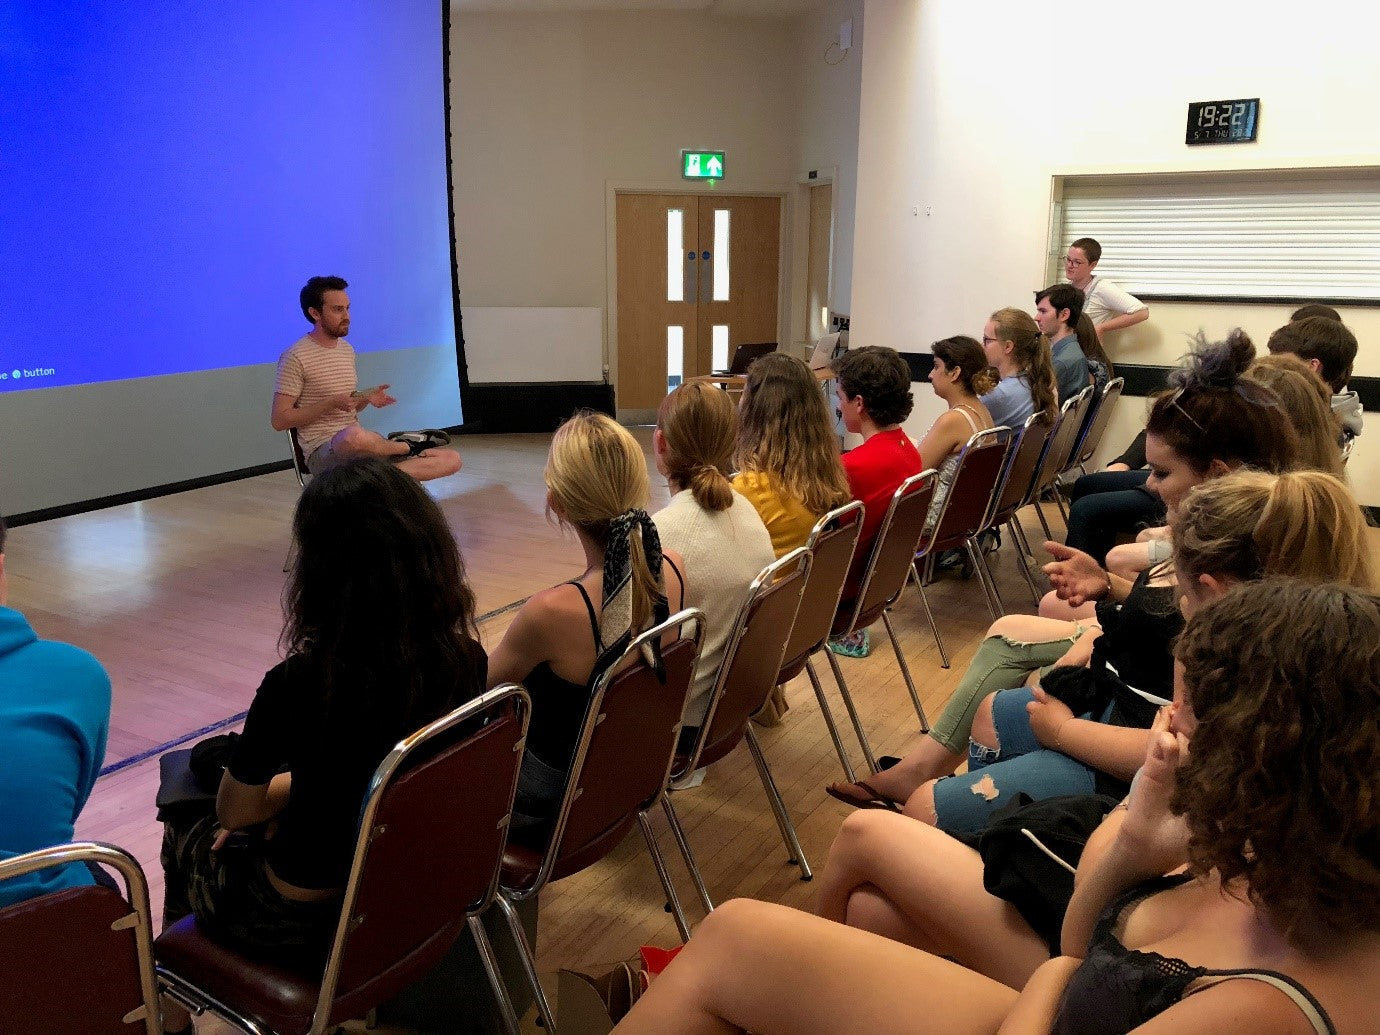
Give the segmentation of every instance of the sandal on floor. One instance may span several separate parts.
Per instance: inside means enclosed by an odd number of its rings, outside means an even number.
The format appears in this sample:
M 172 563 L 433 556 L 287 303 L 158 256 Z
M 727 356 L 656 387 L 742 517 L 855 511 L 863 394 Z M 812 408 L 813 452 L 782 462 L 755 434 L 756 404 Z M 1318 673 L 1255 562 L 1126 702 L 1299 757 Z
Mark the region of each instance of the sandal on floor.
M 883 794 L 864 781 L 858 781 L 852 784 L 844 783 L 832 784 L 826 787 L 826 793 L 835 799 L 857 808 L 870 809 L 886 809 L 898 813 L 904 803 Z M 859 788 L 867 795 L 848 792 L 850 787 Z

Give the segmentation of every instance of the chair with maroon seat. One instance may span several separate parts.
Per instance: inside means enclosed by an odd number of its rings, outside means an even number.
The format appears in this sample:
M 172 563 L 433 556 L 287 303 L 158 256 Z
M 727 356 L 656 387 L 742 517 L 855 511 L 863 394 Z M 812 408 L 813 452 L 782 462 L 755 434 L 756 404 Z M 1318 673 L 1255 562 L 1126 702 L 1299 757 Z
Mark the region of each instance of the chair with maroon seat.
M 1054 425 L 1040 422 L 1045 413 L 1037 413 L 1028 418 L 1011 443 L 1007 461 L 989 514 L 985 520 L 987 529 L 997 531 L 1004 525 L 1011 536 L 1019 567 L 1037 605 L 1040 598 L 1030 569 L 1029 548 L 1015 514 L 1029 502 L 1035 477 Z M 988 580 L 996 587 L 984 554 L 979 550 L 977 555 L 987 572 Z
M 513 904 L 537 896 L 547 884 L 588 868 L 617 848 L 634 825 L 640 827 L 682 939 L 689 940 L 689 928 L 646 813 L 661 799 L 671 778 L 685 705 L 691 690 L 703 634 L 703 612 L 690 607 L 634 638 L 617 664 L 609 667 L 595 684 L 585 714 L 563 795 L 544 851 L 511 842 L 505 850 L 497 904 L 506 920 L 546 1031 L 555 1032 L 554 1017 L 538 977 L 532 951 Z M 661 650 L 661 675 L 645 659 L 643 648 L 680 630 L 680 637 Z
M 948 669 L 950 662 L 924 591 L 923 581 L 914 569 L 915 562 L 924 561 L 948 549 L 965 549 L 977 574 L 993 618 L 998 618 L 1000 603 L 994 600 L 995 588 L 988 583 L 990 574 L 983 563 L 976 541 L 977 535 L 988 527 L 987 520 L 1011 444 L 1011 430 L 1004 425 L 974 434 L 962 449 L 949 489 L 930 535 L 922 540 L 912 559 L 912 570 L 941 658 L 941 666 Z
M 165 931 L 154 944 L 159 974 L 168 992 L 198 1013 L 209 1009 L 247 1033 L 319 1034 L 368 1012 L 426 974 L 443 958 L 466 925 L 472 933 L 506 1023 L 515 1031 L 517 1021 L 479 916 L 494 900 L 530 710 L 526 690 L 508 683 L 480 696 L 400 742 L 379 764 L 363 803 L 354 856 L 326 966 L 293 966 L 252 958 L 210 939 L 189 916 Z
M 147 883 L 137 861 L 121 848 L 93 842 L 77 842 L 31 852 L 0 861 L 0 881 L 60 865 L 94 863 L 115 869 L 124 881 L 126 893 L 100 883 L 66 888 L 14 903 L 0 910 L 0 970 L 5 992 L 0 997 L 0 1033 L 60 1031 L 67 1035 L 131 1035 L 138 1023 L 147 1035 L 162 1033 L 151 945 L 153 941 Z
M 822 515 L 804 545 L 812 557 L 801 602 L 776 681 L 778 686 L 784 685 L 803 670 L 807 672 L 840 762 L 850 783 L 856 778 L 812 659 L 821 650 L 826 649 L 861 531 L 864 508 L 860 501 L 855 501 Z
M 801 546 L 768 565 L 750 585 L 728 639 L 705 719 L 689 752 L 677 756 L 670 788 L 697 771 L 730 755 L 745 739 L 792 864 L 799 865 L 802 880 L 812 880 L 812 873 L 750 720 L 765 706 L 778 681 L 784 655 L 811 571 L 811 553 Z M 669 795 L 662 795 L 662 805 L 705 911 L 712 911 L 713 905 Z
M 830 637 L 845 637 L 874 624 L 880 618 L 883 622 L 923 732 L 929 731 L 928 721 L 889 616 L 911 575 L 913 558 L 919 546 L 926 518 L 937 484 L 937 471 L 929 469 L 907 479 L 896 489 L 872 546 L 857 598 L 840 602 Z M 825 652 L 870 771 L 875 773 L 879 768 L 838 660 L 830 650 Z

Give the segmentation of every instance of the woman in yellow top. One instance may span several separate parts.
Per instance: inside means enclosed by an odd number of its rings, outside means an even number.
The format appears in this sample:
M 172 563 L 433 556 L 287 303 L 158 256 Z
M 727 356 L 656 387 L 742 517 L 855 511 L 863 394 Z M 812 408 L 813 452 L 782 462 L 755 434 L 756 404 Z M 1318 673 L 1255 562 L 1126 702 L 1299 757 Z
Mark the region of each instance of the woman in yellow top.
M 840 461 L 838 445 L 821 387 L 807 365 L 798 358 L 778 352 L 761 357 L 750 366 L 740 404 L 740 425 L 737 454 L 738 473 L 733 480 L 734 488 L 754 505 L 768 529 L 777 558 L 804 543 L 820 515 L 851 500 L 849 484 Z

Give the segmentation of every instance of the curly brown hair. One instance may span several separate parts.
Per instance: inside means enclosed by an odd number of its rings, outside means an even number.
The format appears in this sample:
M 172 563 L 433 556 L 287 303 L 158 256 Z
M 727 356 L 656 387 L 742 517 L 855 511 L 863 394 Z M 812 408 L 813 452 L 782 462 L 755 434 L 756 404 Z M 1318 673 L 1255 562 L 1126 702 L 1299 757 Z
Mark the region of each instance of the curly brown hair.
M 1287 580 L 1268 580 L 1240 585 L 1196 613 L 1175 648 L 1183 669 L 1185 696 L 1197 719 L 1190 750 L 1180 771 L 1170 808 L 1185 816 L 1190 832 L 1189 857 L 1196 872 L 1216 871 L 1224 885 L 1243 877 L 1251 899 L 1288 936 L 1322 927 L 1345 936 L 1380 929 L 1380 667 L 1380 596 L 1336 584 L 1313 585 Z
M 869 417 L 880 430 L 898 425 L 910 415 L 914 403 L 909 366 L 894 349 L 881 346 L 866 346 L 850 349 L 832 365 L 846 398 L 862 397 Z

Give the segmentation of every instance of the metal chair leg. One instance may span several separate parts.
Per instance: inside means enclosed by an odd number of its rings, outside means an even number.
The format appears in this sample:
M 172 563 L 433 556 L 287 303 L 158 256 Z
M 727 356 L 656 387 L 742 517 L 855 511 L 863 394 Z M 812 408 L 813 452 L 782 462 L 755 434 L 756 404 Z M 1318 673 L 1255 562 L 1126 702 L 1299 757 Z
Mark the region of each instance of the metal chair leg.
M 827 701 L 821 683 L 813 666 L 807 662 L 806 669 L 835 749 L 849 783 L 856 782 L 856 776 L 843 744 L 830 706 Z
M 882 619 L 890 640 L 914 707 L 921 725 L 921 733 L 928 733 L 929 728 L 925 712 L 890 619 L 889 612 L 884 610 L 882 614 Z
M 668 794 L 663 794 L 661 800 L 662 806 L 686 866 L 706 914 L 713 911 L 714 905 L 710 897 L 701 872 L 693 855 L 685 832 Z
M 1045 535 L 1046 540 L 1054 540 L 1050 527 L 1044 514 L 1038 497 L 1032 502 Z
M 645 841 L 675 920 L 682 942 L 688 942 L 690 935 L 690 928 L 651 826 L 645 809 L 638 813 L 638 823 Z
M 1036 586 L 1031 570 L 1030 565 L 1033 561 L 1033 556 L 1030 552 L 1023 530 L 1013 516 L 1007 523 L 1008 527 L 1012 532 L 1013 540 L 1016 546 L 1016 553 L 1018 564 L 1032 595 L 1033 602 L 1038 607 L 1040 600 L 1040 594 Z
M 504 1029 L 506 1035 L 518 1035 L 520 1028 L 516 1012 L 507 989 L 503 981 L 492 945 L 480 917 L 472 916 L 467 919 L 468 926 L 484 967 L 485 972 L 499 1006 Z
M 928 602 L 923 586 L 919 586 L 921 600 L 924 611 L 931 628 L 941 659 L 941 667 L 946 669 L 950 667 L 950 660 L 944 645 Z
M 556 1032 L 554 1014 L 539 979 L 533 953 L 520 920 L 513 905 L 501 892 L 495 900 L 508 925 L 512 937 L 524 972 L 534 997 L 541 1020 L 548 1034 Z
M 866 762 L 872 774 L 879 771 L 879 766 L 874 755 L 840 666 L 834 654 L 826 648 L 824 652 L 827 657 L 844 703 L 849 715 Z
M 812 881 L 813 874 L 800 844 L 792 821 L 778 790 L 755 733 L 749 724 L 745 736 L 761 781 L 770 803 L 784 841 L 791 856 L 790 861 L 800 867 L 802 881 Z
M 965 545 L 967 552 L 984 594 L 984 598 L 987 605 L 993 621 L 995 621 L 1003 615 L 1004 611 L 1001 606 L 1000 598 L 991 579 L 991 574 L 981 550 L 977 545 L 975 539 L 969 539 Z
M 996 582 L 992 565 L 984 551 L 979 547 L 977 551 L 981 569 L 985 575 L 987 584 L 991 591 L 992 599 L 996 606 L 996 613 L 994 619 L 1004 616 L 1007 612 Z
M 1055 501 L 1067 529 L 1069 518 L 1067 507 L 1064 501 L 1063 494 L 1057 481 L 1054 489 Z

